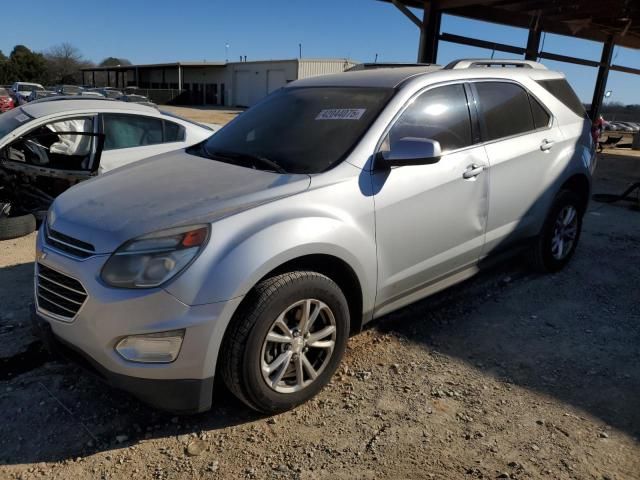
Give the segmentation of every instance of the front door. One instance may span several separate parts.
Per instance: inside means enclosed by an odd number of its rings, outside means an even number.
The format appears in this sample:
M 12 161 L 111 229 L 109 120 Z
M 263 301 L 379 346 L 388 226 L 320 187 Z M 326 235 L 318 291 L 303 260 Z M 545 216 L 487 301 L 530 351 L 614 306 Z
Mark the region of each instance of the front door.
M 380 149 L 393 151 L 394 143 L 404 138 L 423 138 L 439 141 L 443 154 L 439 162 L 427 165 L 394 167 L 388 170 L 374 170 L 373 185 L 375 193 L 376 235 L 378 251 L 378 288 L 376 302 L 376 314 L 380 315 L 420 297 L 422 292 L 437 281 L 474 265 L 478 259 L 483 247 L 488 201 L 488 162 L 484 147 L 474 145 L 469 105 L 464 86 L 458 83 L 429 89 L 413 100 L 390 129 Z

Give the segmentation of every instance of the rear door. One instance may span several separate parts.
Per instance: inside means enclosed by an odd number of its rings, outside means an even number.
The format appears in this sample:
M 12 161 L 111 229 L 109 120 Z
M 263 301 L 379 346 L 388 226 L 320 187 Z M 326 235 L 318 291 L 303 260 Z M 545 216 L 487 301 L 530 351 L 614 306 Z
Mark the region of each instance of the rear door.
M 160 118 L 133 114 L 103 113 L 102 118 L 102 126 L 105 139 L 100 168 L 100 172 L 103 173 L 139 160 L 163 153 L 179 149 L 185 146 L 186 130 L 183 125 Z
M 486 235 L 486 242 L 483 254 L 497 253 L 518 241 L 537 234 L 541 215 L 544 219 L 543 202 L 539 201 L 550 181 L 548 174 L 562 152 L 563 136 L 549 111 L 529 92 L 516 82 L 491 80 L 472 83 L 475 98 L 478 106 L 482 135 L 489 161 L 491 165 L 489 207 Z

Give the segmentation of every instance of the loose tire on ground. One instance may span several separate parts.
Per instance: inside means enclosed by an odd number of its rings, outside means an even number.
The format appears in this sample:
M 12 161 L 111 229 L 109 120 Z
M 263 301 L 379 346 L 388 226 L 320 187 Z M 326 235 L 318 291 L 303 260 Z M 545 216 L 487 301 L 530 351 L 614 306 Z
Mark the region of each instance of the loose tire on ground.
M 232 321 L 224 338 L 220 356 L 222 376 L 227 386 L 236 397 L 255 410 L 270 414 L 288 410 L 312 398 L 330 381 L 343 356 L 348 338 L 350 318 L 346 298 L 336 283 L 326 276 L 310 271 L 294 271 L 269 278 L 261 282 L 249 293 Z M 308 384 L 299 390 L 286 393 L 279 392 L 267 383 L 263 367 L 265 347 L 273 331 L 276 320 L 294 304 L 313 298 L 317 305 L 325 305 L 319 317 L 330 319 L 333 325 L 333 349 L 324 359 L 316 357 L 323 366 L 315 378 L 305 372 L 302 376 Z M 310 355 L 319 347 L 309 347 Z M 295 369 L 297 364 L 291 363 L 291 368 Z M 298 344 L 292 348 L 301 348 Z
M 529 257 L 529 262 L 534 270 L 543 273 L 550 273 L 559 271 L 569 262 L 575 252 L 580 237 L 584 212 L 584 200 L 576 192 L 569 190 L 562 190 L 556 197 L 548 213 L 543 227 L 540 234 L 536 239 L 531 249 Z M 576 219 L 576 231 L 575 238 L 570 248 L 562 258 L 558 258 L 554 257 L 552 244 L 557 222 L 564 208 L 573 208 L 577 212 Z
M 5 240 L 22 237 L 31 233 L 36 230 L 36 222 L 35 217 L 31 214 L 12 217 L 0 217 L 0 240 Z

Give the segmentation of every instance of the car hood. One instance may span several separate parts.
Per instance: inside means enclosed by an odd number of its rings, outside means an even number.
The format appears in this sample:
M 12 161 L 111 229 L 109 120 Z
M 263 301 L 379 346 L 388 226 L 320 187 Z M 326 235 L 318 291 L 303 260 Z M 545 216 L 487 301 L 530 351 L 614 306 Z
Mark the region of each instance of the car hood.
M 140 161 L 81 183 L 66 191 L 56 199 L 48 216 L 48 223 L 51 229 L 95 246 L 96 253 L 111 253 L 126 241 L 144 234 L 177 226 L 212 222 L 216 220 L 282 197 L 286 197 L 307 189 L 311 178 L 305 174 L 277 174 L 229 164 L 188 154 L 183 149 Z

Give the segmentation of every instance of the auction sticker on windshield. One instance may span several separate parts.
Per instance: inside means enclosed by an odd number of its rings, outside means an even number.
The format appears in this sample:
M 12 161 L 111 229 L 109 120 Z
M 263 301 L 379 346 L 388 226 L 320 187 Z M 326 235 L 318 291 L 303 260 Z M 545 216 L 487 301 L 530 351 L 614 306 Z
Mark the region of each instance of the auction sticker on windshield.
M 366 111 L 366 109 L 362 108 L 357 108 L 353 109 L 324 109 L 320 111 L 314 120 L 359 120 Z

